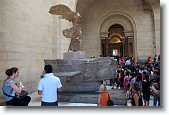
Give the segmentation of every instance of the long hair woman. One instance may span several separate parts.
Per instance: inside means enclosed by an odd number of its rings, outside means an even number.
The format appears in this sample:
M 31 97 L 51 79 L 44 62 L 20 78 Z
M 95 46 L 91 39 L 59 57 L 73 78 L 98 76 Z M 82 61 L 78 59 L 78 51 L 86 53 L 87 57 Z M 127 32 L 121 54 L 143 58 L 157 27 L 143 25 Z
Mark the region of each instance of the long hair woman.
M 143 106 L 142 98 L 139 86 L 137 83 L 134 83 L 133 86 L 133 93 L 131 102 L 132 106 Z
M 28 106 L 29 101 L 30 103 L 31 98 L 30 96 L 26 96 L 22 98 L 16 98 L 15 95 L 18 94 L 18 96 L 21 92 L 22 90 L 22 86 L 21 82 L 19 86 L 17 86 L 14 81 L 19 75 L 19 71 L 18 68 L 14 67 L 10 69 L 7 69 L 5 73 L 6 73 L 7 77 L 4 82 L 2 88 L 4 96 L 4 98 L 6 102 L 7 105 L 18 106 Z
M 150 84 L 151 84 L 149 80 L 149 75 L 145 75 L 145 80 L 142 81 L 142 89 L 144 104 L 144 106 L 149 106 L 150 94 Z
M 98 102 L 98 106 L 108 106 L 108 103 L 109 95 L 107 91 L 107 88 L 105 84 L 102 84 L 101 86 L 100 84 L 99 91 L 100 92 Z

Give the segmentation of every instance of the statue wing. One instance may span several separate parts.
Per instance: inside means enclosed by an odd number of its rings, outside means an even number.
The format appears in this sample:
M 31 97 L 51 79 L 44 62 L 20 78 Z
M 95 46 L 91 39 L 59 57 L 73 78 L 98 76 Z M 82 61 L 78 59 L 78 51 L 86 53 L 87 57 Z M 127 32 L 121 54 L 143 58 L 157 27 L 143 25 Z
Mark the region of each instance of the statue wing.
M 73 19 L 75 14 L 74 12 L 70 10 L 70 8 L 65 5 L 60 4 L 58 5 L 52 6 L 50 9 L 49 13 L 51 13 L 53 15 L 58 15 L 63 16 L 61 18 L 68 20 L 69 20 L 71 23 Z

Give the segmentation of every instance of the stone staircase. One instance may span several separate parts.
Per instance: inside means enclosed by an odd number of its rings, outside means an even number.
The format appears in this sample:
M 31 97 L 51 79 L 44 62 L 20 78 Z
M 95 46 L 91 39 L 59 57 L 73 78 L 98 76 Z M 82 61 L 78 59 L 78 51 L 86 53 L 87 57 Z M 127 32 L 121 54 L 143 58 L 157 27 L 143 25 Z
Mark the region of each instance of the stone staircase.
M 112 79 L 115 77 L 116 73 L 117 66 L 117 62 L 110 64 L 110 59 L 108 58 L 98 58 L 94 60 L 86 59 L 82 59 L 64 60 L 45 60 L 45 64 L 49 64 L 52 65 L 53 69 L 53 73 L 58 77 L 59 77 L 62 83 L 63 87 L 63 92 L 86 92 L 97 91 L 101 83 L 100 81 L 107 79 Z
M 106 80 L 114 79 L 116 75 L 117 64 L 117 60 L 112 63 L 110 63 L 110 58 L 103 58 L 87 59 L 85 58 L 81 59 L 75 58 L 77 59 L 67 59 L 59 60 L 61 59 L 51 60 L 45 60 L 45 65 L 48 64 L 52 65 L 53 69 L 53 73 L 58 77 L 60 78 L 62 85 L 63 92 L 62 93 L 58 93 L 58 99 L 60 102 L 79 103 L 92 103 L 96 104 L 98 99 L 98 94 L 99 86 L 101 85 L 101 81 Z M 123 95 L 123 92 L 116 91 L 112 91 L 112 88 L 109 93 L 110 93 L 111 97 L 116 105 L 127 105 L 127 101 L 124 97 L 120 96 Z
M 99 92 L 95 91 L 97 92 L 89 92 L 73 93 L 59 93 L 58 96 L 58 100 L 61 102 L 78 103 L 86 103 L 97 104 L 98 102 L 98 100 Z M 109 89 L 108 91 L 112 100 L 113 100 L 115 105 L 126 106 L 127 106 L 127 100 L 123 92 L 123 90 L 117 90 Z

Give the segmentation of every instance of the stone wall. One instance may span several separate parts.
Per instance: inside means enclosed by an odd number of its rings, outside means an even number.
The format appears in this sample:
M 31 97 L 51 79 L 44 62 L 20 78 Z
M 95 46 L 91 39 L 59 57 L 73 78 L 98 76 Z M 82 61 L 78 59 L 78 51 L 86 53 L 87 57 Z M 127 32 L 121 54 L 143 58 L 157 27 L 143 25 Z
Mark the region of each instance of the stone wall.
M 160 33 L 159 27 L 160 17 L 160 10 L 159 3 L 157 0 L 155 1 L 151 4 L 149 5 L 153 6 L 153 13 L 150 11 L 144 11 L 141 0 L 103 0 L 95 0 L 89 1 L 91 0 L 82 1 L 84 0 L 78 0 L 79 3 L 77 7 L 77 11 L 81 13 L 82 17 L 83 27 L 82 25 L 83 38 L 83 42 L 82 46 L 84 52 L 85 51 L 87 55 L 87 57 L 96 56 L 96 57 L 100 55 L 101 51 L 101 46 L 100 33 L 99 29 L 102 27 L 99 27 L 101 20 L 103 20 L 106 15 L 117 12 L 120 14 L 125 14 L 133 21 L 132 25 L 134 30 L 133 29 L 134 35 L 134 42 L 135 46 L 134 47 L 135 57 L 139 59 L 147 59 L 148 55 L 153 57 L 156 52 L 159 53 L 160 51 L 160 41 L 159 37 Z M 126 25 L 119 20 L 115 23 L 122 24 L 120 25 L 124 26 Z M 154 29 L 154 25 L 153 21 L 155 21 L 155 31 Z M 154 32 L 156 32 L 155 34 L 156 38 L 154 40 Z M 154 42 L 155 42 L 156 48 L 155 50 L 154 46 Z M 154 18 L 152 15 L 154 12 Z M 111 24 L 111 22 L 109 26 L 110 28 Z M 106 19 L 105 22 L 107 21 Z
M 39 80 L 43 70 L 44 64 L 44 59 L 51 59 L 52 57 L 52 16 L 48 13 L 49 9 L 52 5 L 52 0 L 1 0 L 0 3 L 0 84 L 2 85 L 5 78 L 6 78 L 5 71 L 5 70 L 14 66 L 18 67 L 20 72 L 20 74 L 16 81 L 22 81 L 26 89 L 30 92 L 38 91 L 37 90 L 37 84 Z M 0 87 L 0 96 L 2 96 L 2 92 Z
M 159 23 L 161 23 L 160 20 L 160 15 L 161 17 L 160 12 L 160 7 L 159 9 L 160 5 L 160 1 L 158 0 L 150 0 L 150 2 L 152 5 L 154 20 L 153 24 L 154 22 L 154 28 L 155 32 L 154 35 L 155 33 L 154 37 L 155 41 L 154 44 L 157 46 L 155 47 L 156 49 L 155 53 L 158 55 L 160 54 L 160 45 L 161 41 L 160 43 L 161 38 L 160 31 L 161 24 Z

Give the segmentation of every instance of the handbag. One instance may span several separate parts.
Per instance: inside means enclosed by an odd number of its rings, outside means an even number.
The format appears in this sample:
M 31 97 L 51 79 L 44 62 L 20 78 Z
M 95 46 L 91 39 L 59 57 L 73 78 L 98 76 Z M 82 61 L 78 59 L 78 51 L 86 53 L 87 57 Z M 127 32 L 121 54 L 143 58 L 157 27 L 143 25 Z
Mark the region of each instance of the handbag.
M 114 104 L 113 100 L 111 100 L 109 93 L 108 96 L 108 104 L 106 105 L 110 106 L 114 106 Z
M 24 90 L 23 89 L 19 95 L 18 96 L 16 93 L 15 98 L 22 98 L 27 96 L 28 94 L 28 92 Z
M 28 94 L 28 92 L 23 90 L 22 90 L 20 94 L 16 94 L 15 92 L 15 96 L 12 96 L 7 94 L 3 91 L 4 94 L 9 97 L 18 98 L 22 98 L 27 96 Z

